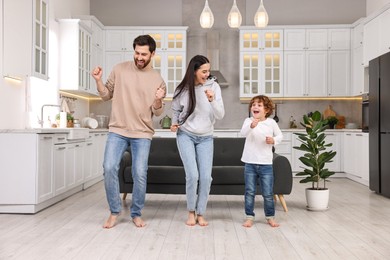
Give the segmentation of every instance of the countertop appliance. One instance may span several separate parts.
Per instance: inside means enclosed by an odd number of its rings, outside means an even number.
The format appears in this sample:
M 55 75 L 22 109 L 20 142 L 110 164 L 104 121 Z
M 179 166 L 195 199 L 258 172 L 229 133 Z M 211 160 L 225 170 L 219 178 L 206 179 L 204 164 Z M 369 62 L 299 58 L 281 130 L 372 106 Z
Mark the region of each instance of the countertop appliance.
M 369 185 L 370 189 L 386 197 L 390 197 L 390 124 L 390 102 L 390 52 L 368 62 L 369 64 L 369 167 L 370 171 L 369 180 Z

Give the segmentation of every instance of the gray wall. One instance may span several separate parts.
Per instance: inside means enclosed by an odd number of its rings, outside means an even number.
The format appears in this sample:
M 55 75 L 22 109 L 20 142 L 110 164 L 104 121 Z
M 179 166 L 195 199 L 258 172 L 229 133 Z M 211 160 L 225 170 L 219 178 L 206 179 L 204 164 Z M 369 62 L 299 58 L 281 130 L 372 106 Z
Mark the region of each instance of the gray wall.
M 207 32 L 211 30 L 218 31 L 220 36 L 220 70 L 229 83 L 229 87 L 221 89 L 224 100 L 226 113 L 225 118 L 216 124 L 216 128 L 240 128 L 244 118 L 247 114 L 247 104 L 242 104 L 239 99 L 239 30 L 229 28 L 227 22 L 227 16 L 231 8 L 233 1 L 221 0 L 208 0 L 215 19 L 213 29 L 201 29 L 199 22 L 199 17 L 204 5 L 204 0 L 146 0 L 142 1 L 138 0 L 129 1 L 123 0 L 90 0 L 91 15 L 96 16 L 104 25 L 111 26 L 119 25 L 138 26 L 168 25 L 189 26 L 187 37 L 187 62 L 196 54 L 207 55 L 206 36 Z M 350 24 L 364 16 L 366 11 L 366 0 L 264 0 L 265 7 L 269 15 L 270 25 L 324 24 Z M 346 116 L 347 122 L 355 122 L 360 123 L 360 102 L 352 101 L 284 101 L 278 108 L 281 128 L 286 128 L 291 115 L 298 119 L 305 113 L 315 110 L 324 111 L 328 104 L 332 104 L 335 111 L 340 115 Z M 253 18 L 259 4 L 260 0 L 236 0 L 239 9 L 243 17 L 243 25 L 254 25 Z M 110 103 L 104 104 L 92 101 L 90 111 L 96 114 L 108 114 Z M 166 113 L 171 115 L 169 101 L 166 105 Z M 159 119 L 155 119 L 155 125 L 157 128 Z

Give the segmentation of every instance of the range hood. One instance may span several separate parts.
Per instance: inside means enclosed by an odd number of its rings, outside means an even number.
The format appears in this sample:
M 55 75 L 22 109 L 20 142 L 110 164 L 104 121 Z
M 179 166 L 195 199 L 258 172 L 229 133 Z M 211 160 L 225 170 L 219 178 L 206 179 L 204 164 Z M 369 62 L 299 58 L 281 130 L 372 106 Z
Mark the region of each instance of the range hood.
M 219 32 L 217 31 L 211 31 L 207 33 L 207 56 L 210 62 L 211 66 L 210 74 L 216 77 L 218 82 L 221 87 L 226 87 L 229 85 L 228 83 L 222 74 L 219 69 Z

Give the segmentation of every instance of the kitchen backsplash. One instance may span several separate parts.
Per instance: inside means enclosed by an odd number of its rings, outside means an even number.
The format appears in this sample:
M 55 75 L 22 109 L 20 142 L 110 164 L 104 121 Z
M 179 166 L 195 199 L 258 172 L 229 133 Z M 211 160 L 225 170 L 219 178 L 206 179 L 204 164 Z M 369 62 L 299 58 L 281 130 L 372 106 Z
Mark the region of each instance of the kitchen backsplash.
M 355 123 L 361 128 L 361 101 L 357 100 L 286 100 L 284 101 L 274 101 L 277 105 L 277 113 L 279 120 L 279 126 L 284 129 L 289 127 L 289 120 L 292 115 L 296 121 L 298 128 L 302 128 L 299 123 L 301 120 L 303 115 L 316 110 L 320 111 L 321 113 L 331 105 L 332 109 L 336 112 L 337 116 L 345 116 L 345 123 Z M 236 129 L 241 128 L 243 121 L 248 115 L 248 104 L 233 105 L 232 107 L 228 97 L 224 97 L 225 111 L 225 118 L 215 124 L 215 129 Z M 90 113 L 94 113 L 96 115 L 110 115 L 111 102 L 94 101 L 90 101 L 89 108 Z M 164 115 L 172 116 L 171 106 L 171 102 L 167 101 L 165 107 L 165 112 L 159 117 L 154 118 L 154 124 L 155 128 L 161 128 L 159 122 Z M 83 103 L 87 101 L 79 101 Z

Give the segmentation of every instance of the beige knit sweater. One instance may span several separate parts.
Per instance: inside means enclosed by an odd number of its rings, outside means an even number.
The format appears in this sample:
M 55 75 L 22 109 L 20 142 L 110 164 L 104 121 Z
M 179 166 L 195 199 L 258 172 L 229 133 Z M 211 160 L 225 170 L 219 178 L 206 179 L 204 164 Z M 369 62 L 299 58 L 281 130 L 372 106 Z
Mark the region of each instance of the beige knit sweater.
M 128 61 L 115 65 L 106 82 L 104 91 L 98 92 L 104 101 L 112 100 L 112 105 L 109 126 L 109 131 L 120 135 L 132 138 L 146 138 L 151 139 L 154 133 L 152 118 L 153 115 L 159 116 L 163 113 L 164 106 L 158 109 L 154 109 L 152 105 L 155 99 L 155 93 L 159 87 L 167 88 L 159 72 L 153 69 L 150 65 L 142 70 L 138 69 L 133 61 Z

